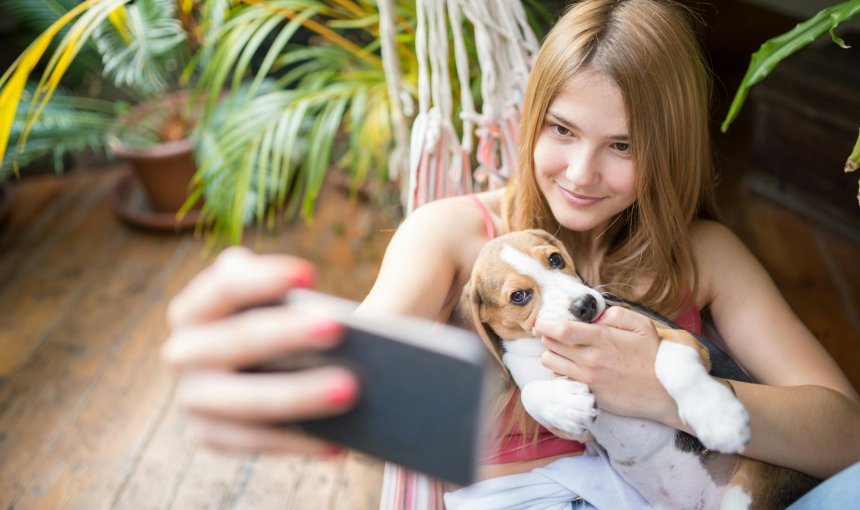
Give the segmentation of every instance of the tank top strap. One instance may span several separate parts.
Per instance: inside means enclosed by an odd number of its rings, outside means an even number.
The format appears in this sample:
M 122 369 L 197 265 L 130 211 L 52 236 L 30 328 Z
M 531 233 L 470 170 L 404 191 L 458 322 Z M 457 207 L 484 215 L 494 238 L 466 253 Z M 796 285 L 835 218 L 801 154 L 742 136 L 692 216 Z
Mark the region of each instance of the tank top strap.
M 474 194 L 469 194 L 469 196 L 476 206 L 482 216 L 484 223 L 486 234 L 488 239 L 494 239 L 496 236 L 496 232 L 493 220 L 490 212 L 482 201 Z

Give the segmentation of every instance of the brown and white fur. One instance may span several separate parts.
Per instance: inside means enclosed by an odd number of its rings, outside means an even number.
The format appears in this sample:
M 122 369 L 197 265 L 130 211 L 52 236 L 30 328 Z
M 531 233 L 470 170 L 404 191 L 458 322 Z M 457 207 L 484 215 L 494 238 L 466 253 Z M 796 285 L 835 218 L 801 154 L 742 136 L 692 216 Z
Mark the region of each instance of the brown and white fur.
M 463 296 L 474 326 L 491 352 L 520 389 L 522 406 L 531 417 L 560 437 L 585 441 L 593 437 L 605 450 L 613 468 L 655 506 L 673 508 L 781 508 L 810 488 L 810 484 L 796 484 L 792 479 L 812 480 L 798 473 L 734 455 L 742 451 L 750 437 L 748 412 L 729 388 L 708 375 L 710 363 L 707 349 L 689 333 L 654 322 L 661 340 L 654 365 L 657 378 L 676 402 L 680 416 L 693 430 L 704 448 L 691 436 L 655 421 L 621 416 L 599 410 L 587 385 L 564 377 L 555 377 L 539 361 L 544 348 L 532 327 L 538 317 L 591 322 L 608 307 L 602 295 L 582 282 L 576 273 L 572 259 L 558 240 L 542 229 L 509 233 L 488 243 L 480 253 Z

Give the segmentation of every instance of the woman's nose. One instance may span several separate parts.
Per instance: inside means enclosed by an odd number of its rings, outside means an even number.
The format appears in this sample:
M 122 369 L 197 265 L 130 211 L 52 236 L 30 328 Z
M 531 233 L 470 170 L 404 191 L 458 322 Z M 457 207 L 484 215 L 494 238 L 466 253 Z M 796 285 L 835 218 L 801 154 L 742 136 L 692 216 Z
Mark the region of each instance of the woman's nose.
M 573 184 L 582 186 L 591 184 L 599 177 L 598 160 L 592 152 L 585 150 L 578 150 L 570 154 L 568 158 L 565 174 L 566 178 Z

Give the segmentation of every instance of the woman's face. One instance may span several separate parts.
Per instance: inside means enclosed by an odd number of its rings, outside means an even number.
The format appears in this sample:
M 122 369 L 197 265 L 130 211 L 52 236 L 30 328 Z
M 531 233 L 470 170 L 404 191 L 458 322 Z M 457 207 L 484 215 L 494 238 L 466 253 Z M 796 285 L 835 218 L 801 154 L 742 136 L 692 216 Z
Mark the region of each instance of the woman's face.
M 613 217 L 631 205 L 635 201 L 634 182 L 635 173 L 630 148 L 626 113 L 619 88 L 611 79 L 590 69 L 581 72 L 561 90 L 557 97 L 551 102 L 539 133 L 534 152 L 534 163 L 537 182 L 555 217 L 562 226 L 573 231 L 600 233 L 607 228 Z

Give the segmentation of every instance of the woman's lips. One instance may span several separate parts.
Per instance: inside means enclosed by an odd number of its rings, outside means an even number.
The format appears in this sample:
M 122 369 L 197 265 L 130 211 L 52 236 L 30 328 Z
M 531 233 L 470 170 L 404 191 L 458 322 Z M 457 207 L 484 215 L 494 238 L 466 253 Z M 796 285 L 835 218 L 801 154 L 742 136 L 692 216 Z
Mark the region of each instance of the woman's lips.
M 587 206 L 592 205 L 600 201 L 604 197 L 597 197 L 580 194 L 570 191 L 562 187 L 558 187 L 563 197 L 570 203 L 577 206 Z

